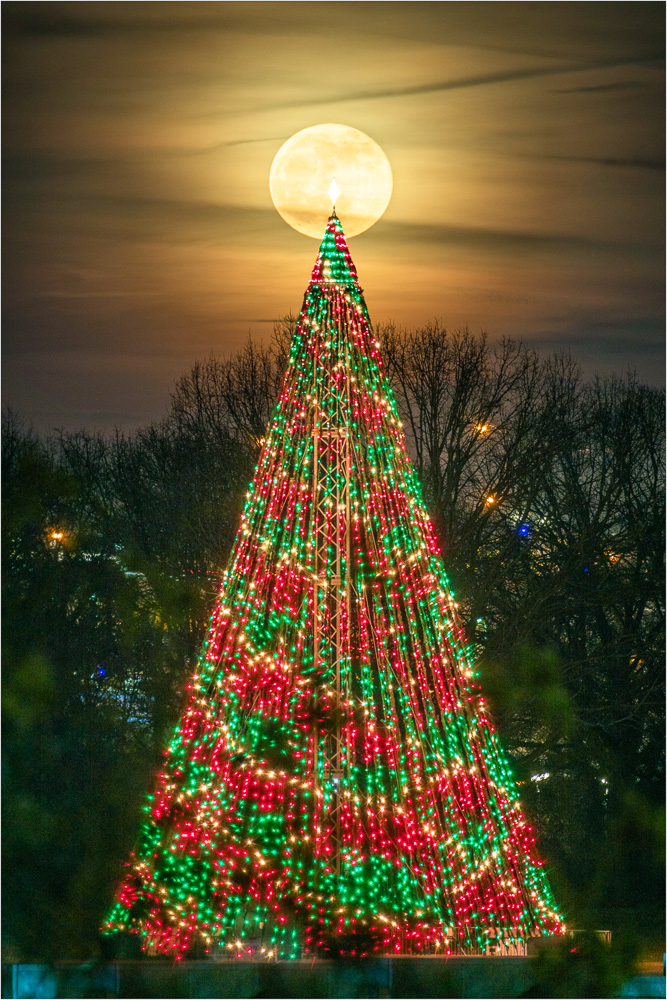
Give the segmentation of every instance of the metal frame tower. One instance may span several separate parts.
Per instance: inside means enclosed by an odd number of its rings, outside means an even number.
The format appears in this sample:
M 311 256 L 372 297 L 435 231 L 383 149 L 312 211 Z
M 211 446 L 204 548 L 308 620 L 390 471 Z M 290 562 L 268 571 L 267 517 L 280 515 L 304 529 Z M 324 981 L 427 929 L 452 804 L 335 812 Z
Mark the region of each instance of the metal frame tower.
M 351 609 L 350 546 L 350 379 L 346 322 L 340 317 L 328 328 L 335 331 L 336 342 L 329 341 L 322 344 L 327 360 L 327 377 L 321 379 L 314 405 L 313 483 L 314 585 L 313 627 L 314 631 L 314 667 L 322 682 L 318 694 L 319 707 L 330 723 L 322 731 L 316 719 L 314 739 L 314 761 L 315 789 L 327 827 L 321 833 L 333 843 L 335 871 L 341 873 L 341 803 L 348 784 L 348 750 L 342 735 L 342 712 L 350 697 L 350 613 Z

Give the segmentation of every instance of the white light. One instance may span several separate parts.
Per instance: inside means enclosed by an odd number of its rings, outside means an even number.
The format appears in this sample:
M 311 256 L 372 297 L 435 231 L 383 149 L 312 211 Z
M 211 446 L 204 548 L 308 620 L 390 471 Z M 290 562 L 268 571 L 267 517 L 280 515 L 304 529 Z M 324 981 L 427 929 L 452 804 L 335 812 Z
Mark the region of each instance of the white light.
M 334 207 L 338 196 L 341 193 L 336 183 L 335 178 L 333 178 L 330 186 L 328 190 L 329 196 Z

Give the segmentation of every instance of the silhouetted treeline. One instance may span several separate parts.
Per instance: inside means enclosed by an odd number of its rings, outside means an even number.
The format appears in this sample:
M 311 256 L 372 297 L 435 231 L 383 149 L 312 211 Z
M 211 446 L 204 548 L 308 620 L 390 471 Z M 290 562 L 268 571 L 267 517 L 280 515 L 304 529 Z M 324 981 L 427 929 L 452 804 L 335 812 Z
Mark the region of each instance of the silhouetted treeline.
M 567 356 L 544 359 L 518 343 L 493 344 L 466 331 L 451 334 L 435 325 L 413 332 L 381 329 L 386 366 L 467 633 L 479 650 L 481 677 L 551 872 L 556 898 L 574 923 L 618 928 L 632 923 L 646 934 L 660 933 L 663 894 L 664 774 L 664 394 L 627 377 L 585 381 Z M 89 957 L 98 954 L 97 930 L 137 831 L 143 800 L 182 704 L 182 692 L 204 636 L 217 585 L 237 528 L 249 479 L 281 384 L 293 320 L 279 323 L 269 348 L 249 344 L 231 359 L 198 361 L 178 382 L 165 420 L 135 433 L 104 437 L 83 432 L 42 439 L 11 412 L 2 421 L 4 722 L 4 935 L 6 959 Z

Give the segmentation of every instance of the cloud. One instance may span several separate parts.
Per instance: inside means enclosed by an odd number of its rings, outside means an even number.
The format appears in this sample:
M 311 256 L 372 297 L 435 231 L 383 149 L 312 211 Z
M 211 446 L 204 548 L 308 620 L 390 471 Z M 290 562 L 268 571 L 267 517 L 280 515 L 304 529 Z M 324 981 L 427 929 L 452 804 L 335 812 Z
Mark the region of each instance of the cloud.
M 547 339 L 609 369 L 637 359 L 654 381 L 665 334 L 657 316 L 664 301 L 663 233 L 654 236 L 663 208 L 661 118 L 663 5 L 654 4 L 520 4 L 343 3 L 3 3 L 5 37 L 5 329 L 6 383 L 23 406 L 41 413 L 66 413 L 67 422 L 98 418 L 106 402 L 124 424 L 140 411 L 158 415 L 164 389 L 191 357 L 243 343 L 250 326 L 258 337 L 267 337 L 274 317 L 299 304 L 317 246 L 286 227 L 271 206 L 267 184 L 271 147 L 314 120 L 346 120 L 386 143 L 395 158 L 396 196 L 385 219 L 351 245 L 375 298 L 370 308 L 409 326 L 425 313 L 496 330 Z M 611 326 L 600 317 L 623 317 Z
M 78 184 L 59 191 L 57 203 L 50 207 L 49 218 L 54 221 L 60 238 L 78 233 L 82 238 L 94 233 L 96 238 L 112 236 L 118 243 L 133 242 L 137 239 L 176 245 L 194 242 L 222 244 L 231 237 L 248 236 L 274 219 L 275 211 L 272 206 L 260 207 L 217 202 L 124 194 L 106 194 L 84 189 L 84 172 L 74 175 Z M 49 189 L 31 192 L 33 206 L 37 208 L 49 204 L 51 196 Z M 29 233 L 34 221 L 29 217 L 23 219 L 22 226 Z
M 550 155 L 551 156 L 531 156 L 531 159 L 537 159 L 571 163 L 579 163 L 605 167 L 649 170 L 658 172 L 662 172 L 666 169 L 664 158 L 632 157 L 621 158 L 607 157 L 583 157 Z
M 512 69 L 448 80 L 389 89 L 359 91 L 330 97 L 284 103 L 274 106 L 285 109 L 294 107 L 320 106 L 325 104 L 391 99 L 407 97 L 521 81 L 584 72 L 606 70 L 631 65 L 639 65 L 654 64 L 664 56 L 661 52 L 655 51 L 646 55 L 623 58 L 606 59 L 583 63 L 567 62 L 556 66 L 552 65 Z
M 626 316 L 615 320 L 590 318 L 575 320 L 560 330 L 545 330 L 540 336 L 540 341 L 553 350 L 575 348 L 577 353 L 588 350 L 599 356 L 601 347 L 605 355 L 616 358 L 639 359 L 655 357 L 657 365 L 664 356 L 664 318 L 657 316 L 640 317 L 636 316 Z
M 564 94 L 615 91 L 644 87 L 647 85 L 640 81 L 619 81 L 610 83 L 559 89 L 554 89 L 554 93 L 560 93 Z
M 133 13 L 128 16 L 121 14 L 117 5 L 90 3 L 78 4 L 79 10 L 75 13 L 67 13 L 56 3 L 24 3 L 10 2 L 4 4 L 2 13 L 3 31 L 10 34 L 49 38 L 104 37 L 142 33 L 152 34 L 170 32 L 178 34 L 190 31 L 228 30 L 235 25 L 246 30 L 251 22 L 247 15 L 229 9 L 230 5 L 223 5 L 224 14 L 212 17 L 208 11 L 199 17 L 194 16 L 190 4 L 163 3 L 133 4 Z
M 59 36 L 74 37 L 89 37 L 106 33 L 100 23 L 67 15 L 61 12 L 47 11 L 44 6 L 36 7 L 30 4 L 6 3 L 3 8 L 2 21 L 3 33 L 8 34 L 42 37 L 55 37 Z
M 541 249 L 548 250 L 587 250 L 594 249 L 599 250 L 612 247 L 608 241 L 600 241 L 590 237 L 574 236 L 552 232 L 526 232 L 478 227 L 452 226 L 437 224 L 421 224 L 383 219 L 382 227 L 382 238 L 400 245 L 405 242 L 459 246 L 465 246 L 482 249 L 510 251 L 515 250 L 533 251 Z M 372 239 L 376 235 L 374 231 L 368 238 Z

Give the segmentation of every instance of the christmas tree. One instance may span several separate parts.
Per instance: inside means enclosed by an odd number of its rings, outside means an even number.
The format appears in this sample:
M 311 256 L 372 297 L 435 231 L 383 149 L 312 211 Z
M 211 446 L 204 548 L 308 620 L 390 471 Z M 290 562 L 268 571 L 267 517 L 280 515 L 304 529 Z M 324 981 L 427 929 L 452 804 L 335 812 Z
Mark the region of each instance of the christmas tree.
M 510 770 L 484 705 L 432 528 L 406 448 L 405 439 L 342 227 L 334 211 L 327 225 L 299 317 L 280 397 L 263 446 L 182 721 L 170 743 L 124 883 L 104 929 L 136 932 L 151 954 L 280 957 L 330 953 L 452 953 L 496 948 L 507 953 L 529 937 L 562 931 L 530 827 L 522 814 Z

